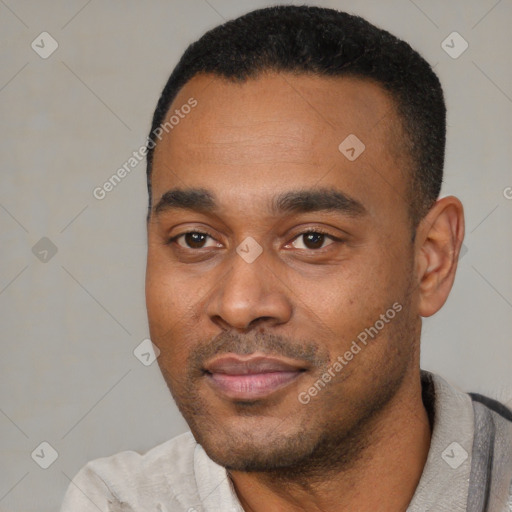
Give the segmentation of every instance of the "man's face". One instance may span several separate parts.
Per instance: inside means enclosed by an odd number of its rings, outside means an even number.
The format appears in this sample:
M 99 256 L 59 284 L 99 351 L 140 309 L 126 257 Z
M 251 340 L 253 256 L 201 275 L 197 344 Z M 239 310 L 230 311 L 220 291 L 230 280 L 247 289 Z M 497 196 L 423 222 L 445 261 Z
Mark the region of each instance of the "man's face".
M 418 326 L 417 297 L 414 291 L 414 255 L 408 211 L 407 160 L 400 149 L 400 130 L 394 105 L 383 89 L 372 83 L 353 78 L 326 78 L 287 74 L 269 74 L 237 84 L 213 76 L 197 76 L 184 86 L 172 105 L 168 118 L 194 97 L 198 104 L 164 136 L 155 149 L 152 180 L 153 208 L 148 226 L 147 303 L 151 337 L 160 350 L 159 364 L 168 385 L 193 434 L 213 460 L 233 470 L 264 470 L 301 464 L 349 439 L 353 440 L 408 382 L 417 359 Z

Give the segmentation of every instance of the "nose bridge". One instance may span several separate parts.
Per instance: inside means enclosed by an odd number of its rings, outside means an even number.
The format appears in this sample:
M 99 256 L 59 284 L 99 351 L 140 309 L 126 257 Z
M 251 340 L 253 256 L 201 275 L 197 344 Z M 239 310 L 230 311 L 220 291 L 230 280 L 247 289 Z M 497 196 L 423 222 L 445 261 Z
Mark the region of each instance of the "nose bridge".
M 239 329 L 246 329 L 255 319 L 264 318 L 275 323 L 281 323 L 287 320 L 291 312 L 291 306 L 281 286 L 269 267 L 268 259 L 261 253 L 256 257 L 246 257 L 253 249 L 248 241 L 248 245 L 241 244 L 232 258 L 232 266 L 220 283 L 210 303 L 208 314 L 213 319 L 220 319 L 229 326 Z
M 247 245 L 240 244 L 236 255 L 233 255 L 233 265 L 228 279 L 231 278 L 231 283 L 232 289 L 228 289 L 228 292 L 238 294 L 242 297 L 246 296 L 249 299 L 255 300 L 269 291 L 268 278 L 269 269 L 266 255 L 261 254 L 256 259 L 254 257 L 247 259 L 240 254 L 243 250 L 247 250 Z M 251 247 L 248 252 L 250 255 Z

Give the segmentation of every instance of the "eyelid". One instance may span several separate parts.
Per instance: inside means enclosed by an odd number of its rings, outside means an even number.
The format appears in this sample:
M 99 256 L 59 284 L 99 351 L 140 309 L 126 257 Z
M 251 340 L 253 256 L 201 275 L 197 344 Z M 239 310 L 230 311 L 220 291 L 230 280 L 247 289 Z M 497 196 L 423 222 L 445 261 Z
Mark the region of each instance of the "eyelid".
M 303 235 L 310 233 L 316 233 L 321 234 L 336 241 L 342 241 L 343 239 L 334 235 L 328 231 L 322 228 L 318 227 L 312 227 L 310 228 L 306 228 L 301 230 L 300 232 L 293 236 L 294 237 L 290 240 L 292 241 Z
M 177 245 L 183 249 L 188 249 L 196 251 L 204 248 L 195 249 L 188 247 L 184 247 L 177 243 L 178 239 L 187 235 L 187 234 L 194 233 L 202 234 L 207 236 L 219 244 L 220 243 L 211 233 L 204 229 L 190 229 L 178 234 L 171 237 L 166 241 L 166 245 L 170 245 L 176 241 Z M 207 249 L 210 247 L 206 247 Z
M 318 227 L 311 227 L 304 229 L 291 238 L 291 240 L 285 244 L 284 248 L 291 248 L 299 250 L 306 251 L 318 252 L 330 246 L 335 242 L 343 243 L 345 240 L 330 233 L 326 230 L 322 228 Z M 309 233 L 317 233 L 323 235 L 332 241 L 332 243 L 330 243 L 317 249 L 302 248 L 298 248 L 291 246 L 295 241 L 302 236 Z

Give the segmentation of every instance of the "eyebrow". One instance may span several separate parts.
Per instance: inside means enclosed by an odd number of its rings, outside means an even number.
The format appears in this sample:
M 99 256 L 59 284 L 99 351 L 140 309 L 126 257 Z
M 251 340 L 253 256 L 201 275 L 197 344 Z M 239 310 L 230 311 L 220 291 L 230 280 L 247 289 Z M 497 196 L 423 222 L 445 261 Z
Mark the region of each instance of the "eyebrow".
M 272 199 L 271 210 L 275 213 L 304 213 L 320 211 L 331 211 L 354 217 L 360 217 L 367 214 L 367 210 L 362 203 L 346 194 L 336 190 L 325 188 L 316 189 L 291 191 L 283 193 Z M 165 192 L 153 209 L 156 215 L 172 209 L 182 209 L 196 211 L 203 213 L 212 213 L 219 209 L 214 195 L 206 189 L 200 188 L 180 189 L 176 188 Z
M 173 209 L 184 209 L 208 213 L 213 211 L 217 208 L 214 197 L 210 192 L 205 189 L 200 188 L 186 189 L 179 189 L 172 189 L 164 193 L 156 205 L 154 206 L 153 210 L 156 215 L 165 211 Z
M 340 191 L 325 188 L 317 189 L 293 191 L 287 192 L 278 196 L 273 200 L 273 210 L 279 212 L 286 212 L 303 213 L 319 211 L 332 211 L 353 217 L 360 217 L 367 214 L 367 210 L 361 202 Z

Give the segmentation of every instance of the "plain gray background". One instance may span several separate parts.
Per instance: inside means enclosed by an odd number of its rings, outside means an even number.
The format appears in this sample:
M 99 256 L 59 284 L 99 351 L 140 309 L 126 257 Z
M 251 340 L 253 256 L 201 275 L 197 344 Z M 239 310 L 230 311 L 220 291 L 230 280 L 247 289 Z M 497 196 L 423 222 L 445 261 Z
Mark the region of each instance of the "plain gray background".
M 2 325 L 0 407 L 0 511 L 57 511 L 70 478 L 90 459 L 129 449 L 143 451 L 187 429 L 174 405 L 156 364 L 144 366 L 132 352 L 148 335 L 144 299 L 146 185 L 144 161 L 101 201 L 94 198 L 93 189 L 103 184 L 145 141 L 156 101 L 174 65 L 186 46 L 209 28 L 252 9 L 278 2 L 222 0 L 112 1 L 28 1 L 0 0 L 0 106 L 2 118 L 0 212 L 1 241 L 0 302 Z M 407 40 L 434 66 L 444 86 L 449 113 L 446 173 L 443 194 L 456 194 L 465 206 L 467 234 L 454 289 L 442 312 L 424 322 L 422 366 L 441 374 L 463 389 L 483 392 L 511 403 L 512 391 L 512 267 L 512 172 L 512 66 L 510 61 L 512 8 L 511 0 L 435 0 L 339 1 L 309 2 L 355 13 Z M 456 30 L 469 45 L 465 52 L 453 59 L 441 44 Z M 48 31 L 59 47 L 45 60 L 30 45 L 34 41 L 47 52 L 51 41 L 40 33 Z M 58 452 L 58 458 L 47 470 L 38 466 L 52 454 L 45 441 Z M 445 43 L 460 51 L 463 40 L 453 35 Z

